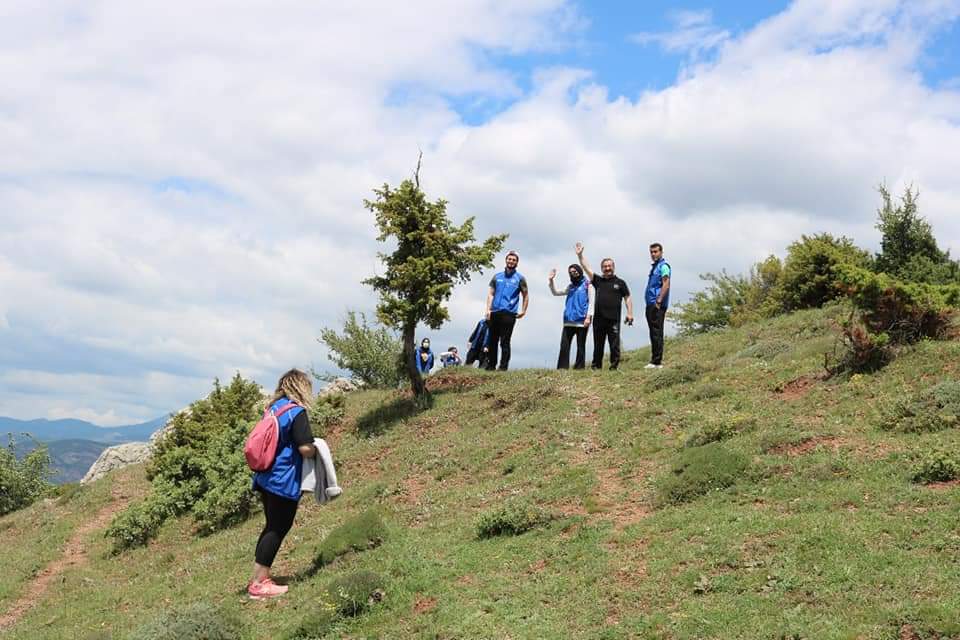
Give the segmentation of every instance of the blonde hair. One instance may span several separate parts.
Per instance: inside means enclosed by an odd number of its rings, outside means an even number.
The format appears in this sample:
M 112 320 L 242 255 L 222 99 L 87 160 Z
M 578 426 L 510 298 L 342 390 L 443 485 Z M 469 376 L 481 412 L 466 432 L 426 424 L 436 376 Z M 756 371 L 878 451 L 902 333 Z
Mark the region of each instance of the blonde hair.
M 271 405 L 278 400 L 284 397 L 305 407 L 309 407 L 313 399 L 312 384 L 310 377 L 304 372 L 294 368 L 283 374 L 279 379 L 276 390 L 269 402 Z

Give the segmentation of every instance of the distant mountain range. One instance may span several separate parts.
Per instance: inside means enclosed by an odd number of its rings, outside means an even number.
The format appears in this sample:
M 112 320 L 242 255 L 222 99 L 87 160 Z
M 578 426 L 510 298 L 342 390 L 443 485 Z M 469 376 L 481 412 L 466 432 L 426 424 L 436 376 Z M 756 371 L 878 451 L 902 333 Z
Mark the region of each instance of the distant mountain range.
M 0 445 L 6 446 L 8 433 L 14 435 L 14 445 L 16 456 L 21 457 L 33 449 L 36 441 L 46 444 L 52 460 L 52 467 L 57 471 L 52 480 L 55 484 L 79 481 L 106 447 L 129 442 L 147 441 L 151 435 L 166 423 L 168 415 L 143 423 L 114 427 L 102 427 L 85 421 L 73 419 L 49 420 L 44 419 L 21 420 L 0 416 Z
M 43 442 L 67 439 L 81 439 L 113 445 L 128 442 L 145 441 L 168 420 L 169 416 L 162 416 L 148 422 L 114 427 L 102 427 L 86 421 L 74 419 L 49 420 L 45 419 L 21 420 L 0 416 L 0 439 L 8 432 L 17 435 L 28 432 L 36 439 Z

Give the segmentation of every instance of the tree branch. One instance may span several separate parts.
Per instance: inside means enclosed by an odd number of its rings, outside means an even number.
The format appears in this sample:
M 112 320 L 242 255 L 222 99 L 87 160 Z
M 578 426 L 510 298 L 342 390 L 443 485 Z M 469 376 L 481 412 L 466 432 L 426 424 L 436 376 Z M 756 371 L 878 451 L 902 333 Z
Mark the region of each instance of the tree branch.
M 417 150 L 419 151 L 417 164 L 414 173 L 414 180 L 416 188 L 419 189 L 420 187 L 419 175 L 420 171 L 423 153 L 422 150 Z

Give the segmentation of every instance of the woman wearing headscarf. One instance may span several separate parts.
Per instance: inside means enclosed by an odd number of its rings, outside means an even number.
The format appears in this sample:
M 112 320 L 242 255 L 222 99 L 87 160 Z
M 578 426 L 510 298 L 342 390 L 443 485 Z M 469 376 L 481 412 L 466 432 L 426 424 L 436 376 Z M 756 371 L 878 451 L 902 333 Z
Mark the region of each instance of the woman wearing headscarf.
M 552 269 L 549 275 L 549 287 L 553 296 L 566 296 L 563 317 L 563 326 L 560 349 L 557 366 L 558 369 L 569 369 L 570 348 L 573 337 L 577 337 L 577 353 L 573 369 L 584 369 L 585 362 L 586 336 L 594 313 L 594 290 L 589 281 L 584 276 L 583 269 L 577 264 L 571 264 L 568 268 L 570 283 L 564 290 L 558 291 L 555 286 L 556 269 Z
M 415 354 L 416 363 L 417 369 L 421 375 L 425 375 L 429 374 L 433 367 L 434 363 L 434 355 L 430 347 L 431 344 L 429 338 L 423 338 L 418 349 Z

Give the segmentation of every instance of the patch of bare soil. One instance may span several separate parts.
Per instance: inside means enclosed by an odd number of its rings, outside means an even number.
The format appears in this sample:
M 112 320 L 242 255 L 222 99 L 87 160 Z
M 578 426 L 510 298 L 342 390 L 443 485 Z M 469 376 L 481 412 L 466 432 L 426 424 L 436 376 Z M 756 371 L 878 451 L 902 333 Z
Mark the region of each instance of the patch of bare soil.
M 613 519 L 616 529 L 621 529 L 636 523 L 650 515 L 650 511 L 642 501 L 640 496 L 629 488 L 625 488 L 623 482 L 615 469 L 602 468 L 597 471 L 598 482 L 596 493 L 597 503 L 606 515 Z
M 898 636 L 899 640 L 921 640 L 921 638 L 911 625 L 907 624 L 901 626 Z
M 427 613 L 436 608 L 438 602 L 436 598 L 422 595 L 423 594 L 417 594 L 413 607 L 413 612 L 418 615 Z
M 647 517 L 650 513 L 642 497 L 630 484 L 634 478 L 621 479 L 617 469 L 600 460 L 596 454 L 602 449 L 592 437 L 588 437 L 577 449 L 573 456 L 572 462 L 578 465 L 585 464 L 592 459 L 597 481 L 592 497 L 598 513 L 613 520 L 616 529 L 620 530 Z M 562 505 L 560 511 L 566 515 L 587 515 L 587 510 L 579 505 Z
M 830 446 L 835 453 L 845 442 L 842 438 L 834 436 L 818 436 L 797 444 L 781 445 L 773 448 L 769 452 L 780 455 L 795 456 L 803 455 L 822 446 Z
M 953 479 L 955 480 L 936 482 L 930 483 L 926 485 L 927 488 L 935 490 L 946 490 L 957 487 L 960 487 L 960 479 Z
M 426 379 L 426 385 L 427 389 L 432 392 L 443 390 L 460 391 L 479 386 L 487 382 L 487 379 L 479 375 L 446 375 L 438 374 Z
M 802 376 L 778 386 L 775 390 L 784 400 L 793 400 L 798 399 L 806 395 L 815 384 L 824 379 L 823 374 L 809 374 Z
M 403 485 L 403 490 L 402 494 L 404 503 L 413 506 L 417 506 L 421 504 L 422 497 L 427 485 L 420 476 L 415 475 L 406 479 Z
M 69 569 L 81 566 L 87 562 L 89 550 L 89 536 L 94 532 L 105 528 L 110 522 L 115 514 L 126 506 L 130 498 L 119 488 L 115 488 L 110 502 L 90 520 L 80 525 L 67 542 L 61 556 L 50 563 L 29 582 L 23 594 L 13 604 L 7 612 L 0 616 L 0 632 L 14 625 L 42 599 L 52 582 Z

